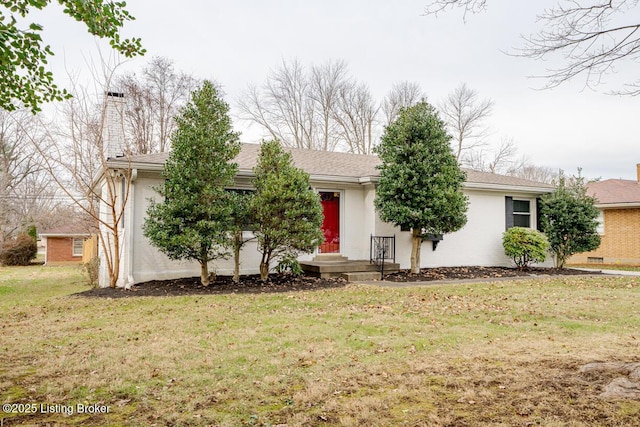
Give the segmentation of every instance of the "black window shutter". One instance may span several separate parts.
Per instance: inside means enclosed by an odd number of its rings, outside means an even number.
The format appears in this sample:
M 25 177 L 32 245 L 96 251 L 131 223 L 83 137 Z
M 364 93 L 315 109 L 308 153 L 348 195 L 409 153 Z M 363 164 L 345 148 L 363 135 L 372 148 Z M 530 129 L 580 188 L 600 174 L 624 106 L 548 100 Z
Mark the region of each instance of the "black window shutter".
M 513 198 L 509 196 L 505 196 L 505 229 L 509 229 L 513 227 L 514 226 L 513 205 Z
M 536 227 L 538 231 L 544 232 L 542 222 L 542 213 L 541 215 L 542 199 L 537 197 L 536 202 Z

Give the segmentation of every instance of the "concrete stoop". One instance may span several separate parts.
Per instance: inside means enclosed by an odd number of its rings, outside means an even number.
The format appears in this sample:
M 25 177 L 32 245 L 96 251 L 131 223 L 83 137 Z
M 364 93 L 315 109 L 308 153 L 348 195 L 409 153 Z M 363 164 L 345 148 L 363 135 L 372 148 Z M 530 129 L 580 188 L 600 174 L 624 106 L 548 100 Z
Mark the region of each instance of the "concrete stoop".
M 351 260 L 339 255 L 333 255 L 323 254 L 322 256 L 318 256 L 311 261 L 299 262 L 305 274 L 316 277 L 327 278 L 343 277 L 350 281 L 380 280 L 380 276 L 379 267 L 367 260 Z M 385 263 L 384 268 L 385 274 L 399 271 L 399 264 L 395 263 Z
M 375 280 L 373 281 L 381 280 L 381 273 L 376 271 L 377 272 L 348 272 L 342 273 L 340 277 L 345 278 L 348 282 L 369 281 Z

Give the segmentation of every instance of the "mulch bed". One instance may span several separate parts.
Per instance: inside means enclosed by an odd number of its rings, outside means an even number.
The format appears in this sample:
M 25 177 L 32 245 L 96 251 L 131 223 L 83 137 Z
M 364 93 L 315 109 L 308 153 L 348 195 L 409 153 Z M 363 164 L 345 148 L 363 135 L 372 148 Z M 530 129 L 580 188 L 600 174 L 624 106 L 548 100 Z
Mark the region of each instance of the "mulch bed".
M 343 279 L 323 279 L 306 276 L 298 277 L 286 274 L 271 274 L 268 282 L 260 281 L 259 275 L 250 275 L 240 276 L 240 283 L 234 283 L 231 276 L 217 276 L 216 281 L 207 286 L 201 286 L 200 277 L 194 277 L 166 280 L 155 280 L 137 284 L 129 291 L 119 288 L 96 288 L 75 294 L 79 296 L 94 297 L 122 298 L 144 296 L 171 296 L 225 294 L 270 293 L 333 288 L 346 286 L 347 282 Z
M 531 267 L 523 270 L 507 267 L 482 267 L 475 266 L 471 267 L 452 267 L 430 268 L 423 269 L 417 274 L 413 274 L 406 270 L 384 276 L 386 281 L 399 282 L 406 282 L 446 280 L 483 279 L 518 277 L 533 277 L 548 276 L 571 275 L 584 275 L 586 272 L 571 269 L 541 268 Z
M 146 296 L 169 296 L 250 293 L 269 293 L 334 288 L 346 286 L 346 280 L 340 278 L 332 279 L 323 279 L 306 276 L 295 277 L 290 275 L 282 275 L 272 274 L 268 282 L 261 282 L 258 275 L 241 276 L 240 283 L 235 284 L 230 276 L 218 276 L 215 282 L 206 287 L 200 285 L 200 277 L 193 277 L 170 280 L 157 280 L 136 284 L 130 292 L 119 288 L 94 288 L 74 295 L 88 297 L 123 298 Z M 386 281 L 399 282 L 408 282 L 446 280 L 483 279 L 518 277 L 532 277 L 566 275 L 580 275 L 585 273 L 576 270 L 547 268 L 530 268 L 526 270 L 520 270 L 504 267 L 445 267 L 422 269 L 419 274 L 413 274 L 406 270 L 384 276 Z

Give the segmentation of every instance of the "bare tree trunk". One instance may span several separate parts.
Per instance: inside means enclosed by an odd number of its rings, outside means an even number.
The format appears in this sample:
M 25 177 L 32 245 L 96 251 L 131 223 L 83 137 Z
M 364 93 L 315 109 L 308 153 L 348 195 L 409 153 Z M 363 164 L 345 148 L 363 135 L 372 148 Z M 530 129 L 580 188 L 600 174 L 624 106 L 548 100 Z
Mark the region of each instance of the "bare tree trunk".
M 269 266 L 268 262 L 264 261 L 263 260 L 260 264 L 260 277 L 261 281 L 266 281 L 268 280 L 269 270 Z
M 233 279 L 234 283 L 239 283 L 240 267 L 240 256 L 241 244 L 238 242 L 242 243 L 242 230 L 236 230 L 234 237 L 235 242 L 234 247 L 234 274 Z
M 208 286 L 210 282 L 209 283 L 209 279 L 208 262 L 202 262 L 200 263 L 201 267 L 201 284 L 204 286 Z
M 110 276 L 110 287 L 114 289 L 117 285 L 117 282 L 119 278 L 120 268 L 120 241 L 118 233 L 118 229 L 114 234 L 114 242 L 113 247 L 114 251 L 113 262 L 113 270 Z
M 420 271 L 420 257 L 422 240 L 421 233 L 421 229 L 414 228 L 412 234 L 412 241 L 411 264 L 411 273 L 418 274 Z
M 267 281 L 269 273 L 270 267 L 269 265 L 270 263 L 271 254 L 266 250 L 262 251 L 262 256 L 260 266 L 260 277 L 261 281 Z

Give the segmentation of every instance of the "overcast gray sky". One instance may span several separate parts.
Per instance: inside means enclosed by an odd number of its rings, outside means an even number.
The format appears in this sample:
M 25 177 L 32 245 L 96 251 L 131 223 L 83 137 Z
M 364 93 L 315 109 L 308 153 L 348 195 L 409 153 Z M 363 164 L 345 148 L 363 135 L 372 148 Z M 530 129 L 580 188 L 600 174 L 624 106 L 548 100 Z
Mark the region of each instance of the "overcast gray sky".
M 285 60 L 296 58 L 306 65 L 341 59 L 347 62 L 352 75 L 359 81 L 367 83 L 376 99 L 381 99 L 394 82 L 405 80 L 418 82 L 428 96 L 428 101 L 435 104 L 462 82 L 495 102 L 494 112 L 489 121 L 496 144 L 502 136 L 513 138 L 521 154 L 526 154 L 534 164 L 575 172 L 578 166 L 587 177 L 636 179 L 636 163 L 640 163 L 640 123 L 638 112 L 640 98 L 607 95 L 605 91 L 637 78 L 637 64 L 620 64 L 617 73 L 606 77 L 606 83 L 598 93 L 584 87 L 584 80 L 579 79 L 553 90 L 535 90 L 544 85 L 544 81 L 527 78 L 542 73 L 557 60 L 537 61 L 509 56 L 502 53 L 520 46 L 520 34 L 530 34 L 536 30 L 535 16 L 554 0 L 525 1 L 490 0 L 487 13 L 468 17 L 465 25 L 460 10 L 437 17 L 422 15 L 427 0 L 279 0 L 182 0 L 129 0 L 127 9 L 138 19 L 126 25 L 125 34 L 142 38 L 148 56 L 126 63 L 126 70 L 140 70 L 152 56 L 163 56 L 174 60 L 176 69 L 214 80 L 221 84 L 232 107 L 249 83 L 261 84 L 269 71 Z M 39 20 L 45 25 L 47 37 L 57 55 L 51 66 L 61 85 L 65 83 L 66 68 L 80 74 L 86 73 L 85 59 L 98 57 L 96 43 L 81 25 L 48 10 Z M 258 130 L 236 120 L 236 126 L 248 143 L 260 140 Z

